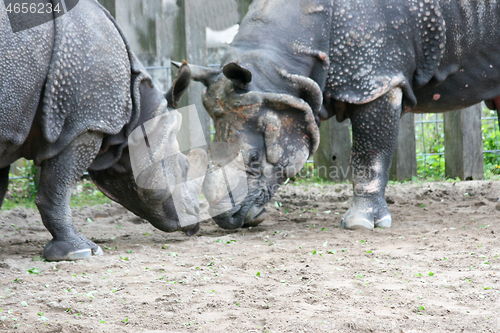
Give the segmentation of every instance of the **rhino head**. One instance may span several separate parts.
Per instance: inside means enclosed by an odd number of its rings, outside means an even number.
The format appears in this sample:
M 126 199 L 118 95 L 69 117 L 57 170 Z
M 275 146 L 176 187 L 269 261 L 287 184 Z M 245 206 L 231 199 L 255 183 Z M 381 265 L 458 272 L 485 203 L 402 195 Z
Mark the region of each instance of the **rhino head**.
M 182 230 L 189 236 L 194 235 L 199 229 L 200 214 L 198 198 L 201 186 L 190 180 L 204 176 L 206 168 L 206 153 L 201 150 L 193 150 L 187 157 L 179 152 L 176 137 L 181 125 L 182 119 L 181 115 L 174 109 L 183 93 L 190 84 L 190 73 L 188 68 L 184 68 L 178 75 L 171 89 L 166 94 L 167 103 L 164 97 L 154 86 L 147 84 L 141 87 L 141 114 L 151 121 L 142 123 L 128 138 L 128 145 L 122 152 L 120 159 L 110 167 L 104 170 L 89 172 L 94 182 L 107 197 L 120 204 L 138 216 L 147 220 L 155 227 L 166 232 Z M 174 183 L 180 185 L 175 188 L 169 185 Z M 189 168 L 192 162 L 196 168 Z M 170 182 L 164 181 L 167 176 Z M 147 143 L 147 147 L 140 146 Z M 157 157 L 151 160 L 152 156 Z
M 308 77 L 290 74 L 286 69 L 279 69 L 279 65 L 272 61 L 260 62 L 262 54 L 252 53 L 241 55 L 236 52 L 228 52 L 220 69 L 216 70 L 190 65 L 194 80 L 202 82 L 207 88 L 203 98 L 204 106 L 214 121 L 216 142 L 228 143 L 243 160 L 247 184 L 247 194 L 244 199 L 233 203 L 233 208 L 213 217 L 216 223 L 223 228 L 232 229 L 244 226 L 253 226 L 262 222 L 266 215 L 264 206 L 272 197 L 282 183 L 300 171 L 310 155 L 314 153 L 319 143 L 319 131 L 315 116 L 321 107 L 323 101 L 321 90 L 317 83 Z M 220 195 L 225 192 L 226 184 L 222 181 L 220 173 L 208 171 L 203 187 L 203 191 L 211 207 L 225 205 L 223 201 L 234 200 L 234 196 Z M 232 191 L 237 192 L 239 188 L 232 187 Z

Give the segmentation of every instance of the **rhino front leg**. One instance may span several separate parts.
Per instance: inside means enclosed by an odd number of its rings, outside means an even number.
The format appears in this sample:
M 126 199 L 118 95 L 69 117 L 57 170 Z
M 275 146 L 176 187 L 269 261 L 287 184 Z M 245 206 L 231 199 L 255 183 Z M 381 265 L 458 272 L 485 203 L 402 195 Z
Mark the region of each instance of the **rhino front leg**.
M 78 232 L 73 224 L 71 210 L 69 205 L 72 191 L 75 184 L 92 162 L 99 150 L 102 142 L 102 134 L 86 132 L 77 138 L 57 156 L 42 162 L 39 186 L 35 202 L 40 212 L 44 225 L 54 238 L 44 247 L 43 256 L 47 261 L 75 260 L 84 259 L 93 255 L 102 255 L 102 249 L 97 245 Z
M 352 229 L 382 227 L 389 228 L 393 222 L 385 198 L 385 190 L 388 180 L 388 176 L 397 139 L 402 106 L 402 92 L 400 88 L 395 88 L 385 95 L 370 103 L 363 105 L 352 105 L 350 115 L 353 131 L 353 145 L 351 153 L 351 165 L 353 172 L 353 201 L 351 206 L 344 216 L 341 222 L 341 228 Z
M 0 170 L 0 208 L 2 207 L 3 201 L 8 188 L 10 165 L 6 167 L 1 169 Z

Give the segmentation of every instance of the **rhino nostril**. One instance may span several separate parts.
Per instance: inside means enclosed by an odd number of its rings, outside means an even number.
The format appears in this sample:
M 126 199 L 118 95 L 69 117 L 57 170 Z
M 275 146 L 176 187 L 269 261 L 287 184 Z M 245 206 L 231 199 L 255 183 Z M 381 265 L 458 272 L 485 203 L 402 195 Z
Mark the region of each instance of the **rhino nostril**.
M 333 155 L 332 157 L 332 161 L 336 161 L 337 157 L 338 156 Z

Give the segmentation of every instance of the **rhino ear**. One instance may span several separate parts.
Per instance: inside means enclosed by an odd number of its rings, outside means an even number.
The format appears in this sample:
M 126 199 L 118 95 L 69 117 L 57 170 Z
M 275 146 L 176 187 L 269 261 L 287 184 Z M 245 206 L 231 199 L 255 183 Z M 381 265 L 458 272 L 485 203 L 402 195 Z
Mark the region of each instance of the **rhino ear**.
M 170 105 L 177 109 L 178 103 L 182 96 L 189 86 L 191 79 L 191 71 L 187 63 L 183 63 L 179 70 L 177 75 L 175 79 L 172 84 L 172 86 L 169 90 L 165 95 L 165 97 Z
M 232 62 L 223 67 L 223 74 L 237 86 L 243 88 L 247 86 L 252 80 L 252 73 L 247 69 L 236 63 Z
M 194 65 L 190 64 L 189 67 L 191 71 L 193 80 L 203 83 L 207 88 L 214 82 L 221 72 L 219 69 L 215 69 Z M 176 62 L 172 62 L 173 65 L 177 67 L 181 67 L 181 63 Z M 183 62 L 182 65 L 184 64 Z

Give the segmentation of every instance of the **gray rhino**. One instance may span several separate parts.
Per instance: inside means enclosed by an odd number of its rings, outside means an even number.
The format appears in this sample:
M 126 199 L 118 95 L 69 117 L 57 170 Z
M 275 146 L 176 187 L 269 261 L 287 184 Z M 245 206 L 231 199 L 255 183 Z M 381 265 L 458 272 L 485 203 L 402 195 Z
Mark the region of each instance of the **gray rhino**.
M 43 249 L 43 257 L 50 261 L 84 259 L 92 255 L 102 255 L 102 249 L 76 230 L 73 224 L 69 202 L 73 186 L 86 170 L 104 194 L 161 230 L 168 232 L 183 230 L 190 236 L 199 230 L 199 223 L 181 226 L 170 191 L 164 189 L 138 188 L 133 174 L 128 146 L 128 138 L 132 131 L 148 121 L 160 116 L 174 128 L 166 136 L 165 145 L 176 145 L 176 132 L 180 126 L 180 114 L 172 109 L 190 82 L 188 68 L 181 71 L 168 94 L 168 103 L 132 52 L 116 22 L 98 2 L 93 0 L 83 0 L 67 14 L 47 23 L 16 33 L 12 32 L 4 7 L 0 6 L 0 157 L 0 197 L 2 202 L 7 189 L 10 164 L 21 157 L 32 160 L 42 168 L 36 202 L 44 224 L 54 238 Z M 199 220 L 198 193 L 184 192 L 183 203 L 186 212 Z M 190 162 L 180 153 L 170 170 L 177 178 L 186 179 Z
M 354 198 L 351 206 L 343 218 L 341 226 L 352 229 L 360 228 L 391 227 L 392 219 L 384 194 L 399 128 L 399 118 L 406 112 L 442 112 L 460 109 L 486 100 L 493 109 L 500 107 L 500 71 L 499 42 L 500 2 L 485 0 L 269 0 L 254 0 L 219 70 L 191 66 L 195 80 L 201 81 L 207 88 L 203 101 L 215 124 L 217 141 L 228 142 L 238 146 L 245 157 L 248 177 L 248 195 L 240 204 L 213 218 L 220 226 L 230 229 L 261 222 L 264 216 L 264 205 L 286 179 L 296 174 L 317 148 L 319 140 L 318 126 L 320 122 L 334 116 L 340 121 L 350 118 L 353 131 L 353 146 L 350 158 L 353 171 Z M 209 193 L 223 193 L 217 189 L 225 186 L 212 172 L 207 175 L 205 190 Z M 212 206 L 223 205 L 227 198 L 214 195 L 208 196 Z

